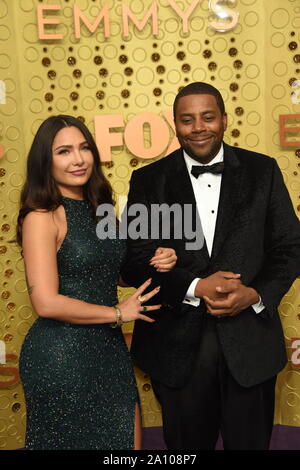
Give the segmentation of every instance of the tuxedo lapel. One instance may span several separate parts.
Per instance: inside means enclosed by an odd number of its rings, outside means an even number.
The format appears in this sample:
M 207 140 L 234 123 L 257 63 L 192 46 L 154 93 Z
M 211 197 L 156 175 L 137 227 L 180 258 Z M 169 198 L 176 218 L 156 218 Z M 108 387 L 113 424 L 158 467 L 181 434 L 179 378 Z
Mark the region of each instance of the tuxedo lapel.
M 169 176 L 170 186 L 169 191 L 170 199 L 169 203 L 179 202 L 183 209 L 185 204 L 192 206 L 193 214 L 193 219 L 198 216 L 199 226 L 201 226 L 201 222 L 197 210 L 195 197 L 189 173 L 187 169 L 182 150 L 180 149 L 175 153 L 173 162 L 169 172 Z M 199 267 L 202 271 L 209 262 L 209 255 L 205 239 L 204 240 L 204 246 L 199 250 L 192 252 L 198 262 Z
M 170 184 L 169 190 L 171 199 L 175 202 L 179 202 L 181 204 L 192 204 L 195 208 L 196 204 L 194 193 L 186 165 L 184 159 L 182 150 L 180 149 L 174 154 L 169 171 L 168 180 Z
M 241 187 L 242 179 L 242 174 L 243 168 L 233 150 L 224 143 L 224 169 L 222 177 L 218 210 L 212 251 L 211 256 L 211 263 L 213 261 L 220 251 L 229 231 L 230 230 L 237 206 L 240 204 L 242 195 Z

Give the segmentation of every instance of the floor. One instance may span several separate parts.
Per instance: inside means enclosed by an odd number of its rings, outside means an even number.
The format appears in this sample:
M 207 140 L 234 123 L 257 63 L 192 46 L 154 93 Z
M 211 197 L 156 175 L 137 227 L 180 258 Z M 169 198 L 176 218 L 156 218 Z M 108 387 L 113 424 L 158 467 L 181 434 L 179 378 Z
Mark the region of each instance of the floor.
M 271 441 L 270 450 L 300 450 L 300 427 L 278 425 L 274 425 L 273 432 Z M 143 429 L 143 450 L 162 450 L 167 449 L 164 442 L 162 428 L 160 427 L 149 427 Z M 217 444 L 216 450 L 223 450 L 221 438 Z

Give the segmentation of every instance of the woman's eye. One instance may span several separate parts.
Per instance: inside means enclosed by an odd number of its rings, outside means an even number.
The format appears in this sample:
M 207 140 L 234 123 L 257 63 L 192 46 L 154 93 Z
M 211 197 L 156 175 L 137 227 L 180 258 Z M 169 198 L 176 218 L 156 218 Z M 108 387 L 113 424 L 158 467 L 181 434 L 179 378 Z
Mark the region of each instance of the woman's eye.
M 67 149 L 63 149 L 59 151 L 59 155 L 65 154 L 69 153 L 69 150 Z

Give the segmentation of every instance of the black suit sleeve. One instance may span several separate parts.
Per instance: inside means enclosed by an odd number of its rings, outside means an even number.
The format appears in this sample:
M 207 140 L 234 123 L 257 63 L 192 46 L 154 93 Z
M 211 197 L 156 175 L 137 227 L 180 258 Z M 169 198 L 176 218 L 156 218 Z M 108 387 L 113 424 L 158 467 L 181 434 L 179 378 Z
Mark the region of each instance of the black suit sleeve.
M 261 314 L 271 316 L 275 313 L 282 298 L 289 289 L 294 280 L 300 273 L 300 224 L 295 212 L 281 173 L 276 161 L 273 159 L 273 178 L 265 226 L 265 256 L 262 268 L 251 284 L 259 293 L 266 308 Z
M 180 254 L 174 245 L 174 240 L 166 240 L 154 239 L 151 235 L 151 225 L 150 217 L 152 200 L 146 195 L 146 189 L 149 185 L 148 176 L 137 171 L 132 174 L 126 212 L 127 210 L 127 255 L 121 270 L 121 276 L 127 284 L 136 287 L 140 286 L 143 282 L 151 277 L 153 281 L 152 286 L 161 285 L 160 297 L 165 304 L 172 306 L 182 302 L 190 284 L 196 276 L 188 269 L 178 265 L 185 266 L 184 253 Z M 177 264 L 170 272 L 158 273 L 154 268 L 150 266 L 149 262 L 155 251 L 160 246 L 174 248 L 179 259 Z M 148 214 L 143 216 L 141 224 L 143 233 L 147 235 L 146 239 L 134 239 L 132 235 L 132 229 L 135 225 L 133 212 L 139 207 L 135 204 L 142 204 Z M 124 211 L 122 219 L 122 223 L 124 223 Z M 153 180 L 153 184 L 157 183 Z

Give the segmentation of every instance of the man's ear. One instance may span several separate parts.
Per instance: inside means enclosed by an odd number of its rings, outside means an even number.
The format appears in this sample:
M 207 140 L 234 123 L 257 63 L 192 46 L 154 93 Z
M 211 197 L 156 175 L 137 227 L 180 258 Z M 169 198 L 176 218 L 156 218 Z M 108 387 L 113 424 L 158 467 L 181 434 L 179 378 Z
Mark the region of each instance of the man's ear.
M 226 131 L 228 122 L 227 113 L 224 113 L 223 116 L 223 125 L 224 131 Z

